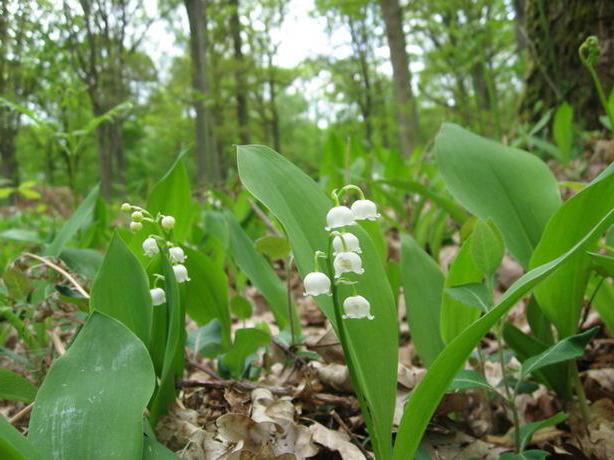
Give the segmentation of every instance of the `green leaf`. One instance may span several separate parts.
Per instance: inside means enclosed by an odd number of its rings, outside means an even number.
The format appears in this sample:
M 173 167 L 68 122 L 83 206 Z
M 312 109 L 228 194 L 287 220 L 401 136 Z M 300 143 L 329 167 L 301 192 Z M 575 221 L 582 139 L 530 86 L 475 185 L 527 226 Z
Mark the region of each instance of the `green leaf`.
M 93 312 L 66 353 L 54 362 L 37 394 L 29 425 L 29 440 L 50 458 L 125 459 L 140 459 L 142 454 L 143 432 L 143 413 L 154 388 L 155 378 L 153 367 L 147 350 L 140 340 L 118 321 L 98 312 Z
M 147 275 L 140 263 L 121 238 L 116 232 L 110 244 L 99 271 L 93 283 L 91 291 L 90 308 L 104 313 L 120 321 L 133 332 L 146 344 L 150 343 L 153 310 Z
M 482 388 L 490 391 L 497 392 L 486 380 L 481 374 L 473 370 L 464 369 L 457 374 L 447 390 L 447 392 L 477 388 Z
M 248 299 L 242 296 L 234 296 L 230 302 L 230 308 L 231 312 L 241 320 L 245 320 L 250 318 L 252 314 L 252 306 Z
M 573 108 L 566 101 L 557 108 L 554 116 L 553 125 L 553 138 L 560 152 L 560 157 L 564 164 L 568 163 L 571 158 L 571 152 L 573 144 Z
M 548 427 L 556 425 L 562 422 L 568 418 L 567 413 L 559 412 L 553 416 L 543 420 L 526 424 L 520 427 L 520 450 L 524 450 L 525 447 L 529 444 L 532 437 L 538 430 Z
M 184 248 L 187 258 L 185 262 L 191 281 L 184 284 L 185 304 L 187 313 L 199 325 L 206 324 L 216 318 L 222 326 L 223 343 L 225 347 L 230 345 L 230 333 L 231 323 L 228 294 L 228 279 L 222 267 L 215 264 L 207 256 L 200 252 L 189 248 Z
M 440 333 L 432 333 L 440 330 L 440 309 L 442 298 L 444 278 L 438 265 L 416 242 L 409 234 L 402 234 L 401 239 L 402 244 L 401 251 L 401 274 L 410 333 L 412 342 L 416 348 L 418 355 L 428 367 L 444 347 Z
M 471 253 L 476 266 L 486 275 L 492 275 L 496 270 L 503 259 L 505 248 L 502 234 L 494 222 L 490 219 L 486 220 L 479 219 L 475 225 L 471 238 Z
M 595 327 L 580 334 L 565 338 L 538 355 L 529 358 L 522 363 L 521 376 L 525 377 L 537 370 L 550 365 L 574 359 L 583 355 L 585 347 L 596 333 L 599 327 Z
M 257 251 L 266 256 L 272 260 L 283 260 L 288 258 L 291 249 L 287 238 L 282 236 L 268 235 L 255 240 L 255 246 Z
M 220 361 L 222 365 L 230 370 L 232 376 L 237 379 L 241 378 L 245 370 L 247 358 L 256 352 L 260 347 L 268 345 L 271 341 L 271 336 L 267 333 L 258 328 L 243 328 L 236 332 L 235 340 L 232 346 L 228 352 L 221 356 Z
M 350 230 L 359 238 L 365 275 L 361 276 L 355 286 L 358 292 L 369 300 L 375 320 L 364 320 L 350 321 L 343 323 L 347 340 L 346 357 L 355 369 L 353 385 L 358 397 L 376 456 L 387 459 L 390 454 L 390 436 L 395 403 L 395 394 L 398 354 L 398 333 L 396 305 L 379 254 L 370 238 L 362 227 L 355 225 Z M 303 277 L 314 269 L 313 257 L 316 250 L 328 250 L 329 239 L 325 227 L 326 215 L 333 204 L 312 179 L 283 157 L 267 147 L 255 145 L 238 146 L 238 166 L 240 178 L 246 189 L 265 205 L 282 224 L 289 238 L 299 272 Z M 339 326 L 335 319 L 332 298 L 320 295 L 316 301 L 336 330 Z M 354 291 L 348 286 L 341 286 L 338 291 L 341 298 L 350 295 Z
M 39 235 L 36 231 L 32 230 L 20 229 L 8 229 L 0 232 L 0 239 L 5 239 L 20 242 L 37 244 L 41 243 L 41 239 Z
M 537 245 L 547 221 L 560 205 L 560 200 L 557 182 L 548 167 L 538 158 L 523 151 L 483 138 L 452 124 L 444 124 L 435 141 L 435 150 L 441 173 L 452 195 L 472 213 L 483 219 L 491 218 L 501 230 L 507 247 L 523 266 L 527 266 L 533 249 Z
M 0 400 L 21 401 L 28 403 L 33 401 L 37 392 L 37 388 L 28 380 L 20 375 L 2 367 L 0 370 Z
M 196 207 L 192 198 L 190 183 L 186 167 L 183 159 L 184 153 L 180 153 L 177 159 L 168 171 L 153 188 L 149 196 L 147 204 L 147 210 L 155 216 L 157 213 L 174 216 L 177 222 L 173 231 L 173 236 L 176 241 L 182 242 L 188 239 Z
M 448 343 L 477 319 L 481 313 L 479 309 L 472 306 L 468 306 L 463 302 L 459 301 L 454 298 L 447 292 L 447 288 L 462 285 L 480 283 L 483 277 L 482 273 L 473 260 L 471 253 L 471 238 L 469 238 L 461 247 L 455 259 L 450 266 L 447 277 L 445 281 L 445 288 L 442 300 L 440 317 L 441 329 L 441 336 L 445 344 Z
M 431 417 L 445 392 L 469 355 L 482 338 L 519 300 L 544 279 L 580 251 L 584 251 L 593 239 L 604 232 L 614 222 L 614 210 L 612 210 L 574 246 L 561 256 L 526 273 L 520 278 L 500 297 L 496 306 L 460 334 L 442 351 L 428 370 L 423 379 L 414 390 L 406 406 L 400 423 L 394 448 L 393 460 L 402 460 L 413 457 Z
M 144 436 L 143 445 L 143 453 L 142 460 L 177 460 L 178 458 L 176 454 L 170 450 L 165 446 L 159 442 L 154 438 L 148 436 Z
M 486 313 L 490 308 L 491 299 L 491 294 L 487 288 L 481 283 L 469 283 L 465 284 L 446 288 L 445 293 L 455 300 L 467 306 L 477 308 Z
M 591 252 L 588 253 L 591 260 L 592 266 L 593 269 L 600 274 L 605 277 L 614 277 L 614 257 Z
M 72 271 L 86 278 L 90 279 L 94 278 L 99 270 L 103 260 L 103 255 L 99 252 L 92 249 L 70 248 L 64 248 L 59 257 Z
M 7 289 L 9 295 L 12 299 L 19 300 L 24 299 L 32 292 L 34 288 L 30 279 L 22 272 L 16 268 L 10 268 L 3 273 L 2 278 Z
M 72 215 L 64 224 L 51 243 L 47 246 L 43 252 L 44 256 L 58 257 L 61 253 L 66 243 L 72 239 L 79 230 L 91 220 L 98 199 L 99 191 L 99 187 L 97 184 L 89 193 Z
M 564 253 L 609 212 L 614 208 L 614 164 L 612 164 L 587 187 L 568 200 L 551 218 L 531 258 L 530 266 L 535 267 Z M 575 334 L 580 317 L 583 298 L 590 275 L 591 257 L 584 253 L 580 253 L 535 290 L 535 296 L 539 305 L 546 316 L 558 329 L 562 337 Z M 600 235 L 596 235 L 592 243 L 587 249 L 592 249 Z
M 232 214 L 226 212 L 225 216 L 229 233 L 229 248 L 232 259 L 258 290 L 266 299 L 279 327 L 283 329 L 289 326 L 288 309 L 288 298 L 286 288 L 268 262 L 255 248 L 254 244 Z M 300 332 L 300 322 L 296 314 L 296 308 L 292 307 L 295 330 Z
M 156 311 L 164 315 L 163 320 L 159 315 L 154 316 L 154 321 L 152 339 L 162 341 L 162 362 L 159 370 L 158 381 L 158 386 L 149 404 L 151 422 L 154 427 L 160 416 L 167 412 L 168 408 L 176 399 L 175 379 L 183 374 L 184 362 L 184 347 L 186 342 L 185 319 L 185 312 L 180 301 L 179 287 L 170 263 L 165 253 L 161 253 L 161 273 L 164 277 L 164 288 L 166 295 L 166 304 L 156 307 Z M 188 283 L 194 283 L 194 279 Z
M 0 457 L 4 460 L 38 460 L 43 458 L 37 450 L 35 446 L 14 427 L 0 414 Z
M 592 301 L 592 306 L 599 314 L 604 323 L 612 334 L 614 330 L 614 308 L 611 307 L 614 305 L 614 284 L 608 280 L 604 280 L 601 284 Z
M 187 340 L 187 346 L 196 352 L 201 354 L 206 357 L 213 358 L 222 352 L 223 348 L 222 343 L 222 328 L 218 320 L 214 319 L 207 324 L 189 333 Z
M 505 323 L 503 327 L 503 337 L 506 343 L 513 351 L 520 362 L 525 361 L 532 356 L 537 355 L 545 351 L 548 347 L 548 345 L 529 335 L 524 334 L 521 330 L 517 328 L 510 323 Z M 568 374 L 568 367 L 564 364 L 560 363 L 549 366 L 535 372 L 534 377 L 540 382 L 553 389 L 560 395 L 566 398 L 570 396 L 570 392 Z

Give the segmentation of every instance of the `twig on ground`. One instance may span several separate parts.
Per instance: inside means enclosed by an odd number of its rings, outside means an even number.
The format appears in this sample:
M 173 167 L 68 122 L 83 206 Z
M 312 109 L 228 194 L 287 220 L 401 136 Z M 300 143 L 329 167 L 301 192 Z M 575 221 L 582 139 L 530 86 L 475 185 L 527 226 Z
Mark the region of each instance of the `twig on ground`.
M 72 275 L 62 268 L 46 258 L 28 252 L 24 252 L 23 255 L 32 258 L 41 262 L 58 273 L 65 277 L 75 288 L 83 297 L 89 299 L 89 294 L 85 290 L 76 280 Z

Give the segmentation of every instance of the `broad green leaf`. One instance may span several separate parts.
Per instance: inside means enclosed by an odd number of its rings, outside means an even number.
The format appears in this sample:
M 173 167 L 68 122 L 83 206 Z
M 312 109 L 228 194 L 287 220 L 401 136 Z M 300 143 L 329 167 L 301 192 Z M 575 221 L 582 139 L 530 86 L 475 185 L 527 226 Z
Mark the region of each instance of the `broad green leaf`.
M 467 306 L 477 308 L 484 312 L 488 311 L 490 308 L 492 294 L 489 291 L 482 283 L 470 283 L 451 287 L 445 289 L 445 293 L 455 300 Z
M 475 225 L 471 238 L 471 254 L 476 265 L 484 274 L 489 276 L 494 273 L 503 259 L 505 248 L 502 235 L 496 225 L 492 220 L 484 220 L 480 219 Z
M 122 240 L 117 232 L 113 237 L 91 290 L 90 308 L 104 313 L 120 321 L 140 338 L 145 344 L 149 345 L 152 322 L 152 304 L 146 272 L 138 260 Z
M 65 244 L 73 238 L 79 229 L 80 229 L 90 221 L 97 203 L 99 192 L 99 187 L 97 184 L 89 193 L 81 203 L 70 218 L 64 224 L 51 243 L 47 246 L 43 252 L 44 256 L 58 257 L 64 248 Z
M 173 452 L 154 438 L 148 436 L 144 436 L 143 445 L 143 453 L 142 460 L 175 460 L 179 457 Z
M 255 248 L 254 244 L 231 213 L 225 213 L 229 236 L 229 248 L 232 259 L 258 290 L 265 297 L 279 327 L 283 329 L 289 326 L 288 313 L 288 297 L 286 288 L 269 263 Z M 295 330 L 300 331 L 300 323 L 293 304 L 292 309 Z
M 8 268 L 2 275 L 2 279 L 9 295 L 12 299 L 19 300 L 25 299 L 34 289 L 32 282 L 23 272 L 16 268 Z
M 428 367 L 444 347 L 440 334 L 435 331 L 440 331 L 440 309 L 442 297 L 444 278 L 438 265 L 416 242 L 410 235 L 404 233 L 401 237 L 402 246 L 401 251 L 401 275 L 408 321 L 412 342 L 416 348 L 418 355 Z
M 574 359 L 583 355 L 585 347 L 595 334 L 599 328 L 595 327 L 580 334 L 565 338 L 538 355 L 529 358 L 522 363 L 521 376 L 527 376 L 533 372 L 547 366 L 558 363 Z
M 428 370 L 422 381 L 417 385 L 405 407 L 403 416 L 400 423 L 394 448 L 393 460 L 402 460 L 413 457 L 429 421 L 442 397 L 467 358 L 485 334 L 525 295 L 539 283 L 579 252 L 584 251 L 594 238 L 603 233 L 614 221 L 614 210 L 612 210 L 574 246 L 561 256 L 529 271 L 516 281 L 499 299 L 492 309 L 460 334 L 441 352 Z
M 266 256 L 272 260 L 284 260 L 288 258 L 291 249 L 287 238 L 283 236 L 268 235 L 255 240 L 255 246 L 258 252 Z
M 531 258 L 530 266 L 534 267 L 561 255 L 570 248 L 614 207 L 614 164 L 609 167 L 588 186 L 568 200 L 551 218 Z M 581 252 L 534 291 L 539 305 L 547 317 L 557 328 L 563 337 L 575 334 L 579 320 L 585 291 L 590 276 L 591 256 Z M 598 235 L 588 249 L 592 249 L 597 239 Z
M 506 343 L 514 352 L 519 361 L 523 362 L 532 356 L 538 355 L 548 349 L 548 345 L 543 343 L 533 336 L 527 335 L 510 323 L 505 323 L 503 327 L 503 337 Z M 568 366 L 562 363 L 558 363 L 544 368 L 535 372 L 534 376 L 536 380 L 543 383 L 554 390 L 560 395 L 565 398 L 570 397 L 570 389 L 568 375 Z
M 54 362 L 38 392 L 30 420 L 28 439 L 49 458 L 86 459 L 141 459 L 143 439 L 143 414 L 155 384 L 154 370 L 146 347 L 130 330 L 114 319 L 96 311 L 91 314 L 66 353 Z
M 395 394 L 398 354 L 398 341 L 397 310 L 379 254 L 367 233 L 360 226 L 356 225 L 350 229 L 359 239 L 362 250 L 362 257 L 365 274 L 359 277 L 355 286 L 358 292 L 369 300 L 374 320 L 345 321 L 343 325 L 347 342 L 345 352 L 353 374 L 353 386 L 358 396 L 376 455 L 382 458 L 390 457 L 390 436 L 395 403 Z M 312 179 L 283 157 L 267 147 L 255 145 L 238 146 L 238 166 L 240 178 L 246 189 L 265 205 L 282 224 L 289 238 L 299 273 L 303 276 L 314 270 L 314 252 L 318 250 L 329 251 L 329 237 L 325 229 L 327 213 L 332 206 L 331 202 Z M 340 325 L 336 323 L 332 297 L 318 296 L 315 300 L 337 331 Z M 340 299 L 353 294 L 352 287 L 342 285 L 339 289 Z
M 614 257 L 591 252 L 587 255 L 589 255 L 592 264 L 592 268 L 603 276 L 606 277 L 614 277 Z
M 218 356 L 223 351 L 222 338 L 222 328 L 219 321 L 214 319 L 204 326 L 192 331 L 188 334 L 186 346 L 195 351 L 195 353 L 199 353 L 206 357 L 213 358 Z
M 564 164 L 568 163 L 571 158 L 571 154 L 573 143 L 573 107 L 565 101 L 557 109 L 554 115 L 553 124 L 553 138 L 560 152 L 560 158 Z
M 147 204 L 147 210 L 155 216 L 158 213 L 175 217 L 176 223 L 173 233 L 174 239 L 179 242 L 183 242 L 188 238 L 196 207 L 192 198 L 189 178 L 185 164 L 183 159 L 184 153 L 181 153 L 175 162 L 168 171 L 153 188 L 149 197 Z
M 0 371 L 0 400 L 21 401 L 28 403 L 33 401 L 37 393 L 37 389 L 29 380 L 18 374 L 7 369 L 2 368 Z
M 157 324 L 158 317 L 154 316 L 153 330 L 158 332 L 151 338 L 163 341 L 163 354 L 158 376 L 158 386 L 149 404 L 150 420 L 154 427 L 159 417 L 167 412 L 168 408 L 176 399 L 175 379 L 183 374 L 184 362 L 184 347 L 186 342 L 185 319 L 185 312 L 180 300 L 179 287 L 176 281 L 172 267 L 166 255 L 162 253 L 161 262 L 161 273 L 164 277 L 164 288 L 166 295 L 166 304 L 156 307 L 157 311 L 164 313 L 166 319 Z M 194 279 L 188 283 L 195 283 Z
M 482 273 L 473 260 L 471 252 L 471 236 L 461 247 L 455 259 L 450 266 L 448 274 L 444 284 L 446 289 L 443 294 L 440 316 L 441 334 L 444 343 L 448 343 L 477 319 L 480 315 L 481 311 L 473 306 L 468 306 L 463 302 L 459 301 L 454 298 L 447 292 L 447 288 L 462 285 L 480 283 L 483 277 Z
M 477 388 L 482 388 L 494 392 L 495 390 L 486 380 L 481 374 L 473 370 L 464 369 L 457 374 L 447 390 L 447 392 Z
M 103 255 L 99 252 L 93 249 L 71 248 L 64 248 L 59 257 L 72 271 L 88 279 L 93 279 L 99 270 L 103 260 Z
M 593 299 L 592 306 L 599 314 L 604 323 L 612 334 L 614 331 L 614 285 L 611 281 L 606 279 L 602 282 Z M 597 281 L 595 281 L 595 289 Z
M 185 248 L 186 259 L 185 264 L 192 280 L 183 285 L 183 291 L 185 295 L 184 303 L 188 315 L 200 325 L 204 325 L 216 318 L 222 326 L 223 345 L 227 347 L 230 343 L 230 331 L 231 323 L 228 294 L 228 279 L 222 267 L 215 264 L 207 256 L 200 252 L 189 248 Z
M 233 314 L 240 319 L 243 320 L 249 319 L 251 317 L 253 308 L 249 300 L 242 296 L 234 296 L 230 302 L 230 309 Z
M 244 372 L 247 358 L 254 353 L 261 347 L 270 344 L 271 338 L 269 334 L 257 328 L 243 328 L 236 332 L 235 340 L 229 351 L 223 355 L 220 359 L 221 364 L 230 370 L 231 374 L 234 378 L 241 378 Z
M 543 420 L 526 424 L 520 427 L 520 450 L 524 450 L 525 447 L 529 444 L 532 437 L 538 430 L 548 427 L 556 425 L 564 421 L 568 418 L 567 413 L 559 412 L 553 416 Z
M 527 266 L 532 252 L 540 239 L 543 230 L 549 218 L 561 206 L 557 182 L 547 166 L 538 158 L 523 151 L 483 138 L 452 124 L 444 124 L 435 141 L 435 150 L 441 173 L 452 195 L 472 213 L 483 219 L 491 218 L 497 225 L 503 234 L 507 248 L 523 266 Z
M 36 231 L 28 229 L 8 229 L 0 232 L 0 239 L 12 240 L 13 241 L 28 243 L 33 243 L 37 244 L 41 243 L 41 239 L 39 235 Z
M 14 427 L 0 414 L 0 457 L 4 460 L 38 460 L 43 458 L 37 450 L 35 446 Z

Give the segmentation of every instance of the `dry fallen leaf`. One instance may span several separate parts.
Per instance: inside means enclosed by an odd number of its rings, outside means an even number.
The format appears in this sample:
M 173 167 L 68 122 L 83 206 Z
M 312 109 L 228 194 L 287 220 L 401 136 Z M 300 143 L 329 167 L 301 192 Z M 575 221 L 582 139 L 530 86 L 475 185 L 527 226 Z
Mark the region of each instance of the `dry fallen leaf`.
M 313 436 L 313 441 L 329 449 L 330 450 L 339 452 L 343 460 L 366 460 L 360 449 L 349 441 L 349 436 L 345 433 L 338 431 L 331 430 L 318 423 L 315 423 L 309 427 L 309 429 Z

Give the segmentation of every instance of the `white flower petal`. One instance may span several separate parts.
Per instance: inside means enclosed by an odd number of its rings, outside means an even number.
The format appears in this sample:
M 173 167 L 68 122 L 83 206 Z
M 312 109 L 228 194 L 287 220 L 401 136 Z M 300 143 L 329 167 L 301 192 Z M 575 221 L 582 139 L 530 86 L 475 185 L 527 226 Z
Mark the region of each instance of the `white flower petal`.
M 307 296 L 330 295 L 331 282 L 329 278 L 326 274 L 319 272 L 311 272 L 305 276 L 304 280 L 305 294 Z
M 157 243 L 155 239 L 151 237 L 148 237 L 143 241 L 142 246 L 144 253 L 147 257 L 152 257 L 157 254 L 158 254 L 159 250 L 158 244 Z
M 374 220 L 379 219 L 380 215 L 377 211 L 377 206 L 373 201 L 364 199 L 355 201 L 351 206 L 351 210 L 353 214 L 355 220 Z
M 375 318 L 370 312 L 370 304 L 367 299 L 359 295 L 351 296 L 345 299 L 343 305 L 344 309 L 344 313 L 343 318 L 348 319 L 361 319 L 366 318 L 371 320 Z
M 177 281 L 178 283 L 182 283 L 190 280 L 187 269 L 183 264 L 177 264 L 172 267 L 174 273 Z
M 354 234 L 350 233 L 343 233 L 342 236 L 335 236 L 332 243 L 333 247 L 333 255 L 336 255 L 342 252 L 354 252 L 360 254 L 361 252 L 360 243 L 358 238 Z M 344 245 L 344 241 L 345 243 L 345 248 Z
M 156 306 L 163 304 L 166 302 L 166 298 L 165 291 L 161 288 L 154 288 L 150 290 L 150 293 L 152 300 L 153 305 Z
M 335 277 L 337 278 L 341 276 L 346 273 L 352 273 L 360 274 L 364 273 L 364 269 L 362 267 L 362 262 L 361 257 L 357 254 L 353 252 L 339 252 L 335 257 L 333 264 L 335 271 Z
M 337 206 L 332 208 L 331 208 L 327 214 L 326 219 L 327 226 L 324 228 L 328 231 L 350 225 L 354 224 L 354 216 L 352 212 L 348 207 L 344 206 Z
M 175 247 L 171 247 L 169 250 L 169 256 L 171 263 L 176 264 L 183 264 L 186 258 L 185 254 L 182 248 L 177 246 Z

